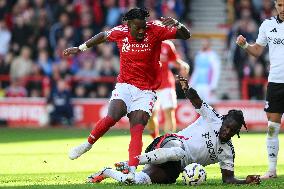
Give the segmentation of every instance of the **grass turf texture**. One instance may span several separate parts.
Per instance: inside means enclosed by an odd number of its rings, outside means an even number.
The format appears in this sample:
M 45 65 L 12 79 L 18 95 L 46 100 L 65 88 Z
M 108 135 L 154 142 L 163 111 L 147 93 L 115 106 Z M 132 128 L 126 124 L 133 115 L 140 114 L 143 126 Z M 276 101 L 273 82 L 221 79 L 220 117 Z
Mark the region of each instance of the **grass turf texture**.
M 89 130 L 73 129 L 16 129 L 0 128 L 0 188 L 5 188 L 9 189 L 14 188 L 53 189 L 78 188 L 82 189 L 89 188 L 145 188 L 150 189 L 155 188 L 181 188 L 190 187 L 182 185 L 181 176 L 176 183 L 172 185 L 124 186 L 111 179 L 108 179 L 99 184 L 93 184 L 85 183 L 85 180 L 88 175 L 101 169 L 105 166 L 112 166 L 114 162 L 126 160 L 129 139 L 129 135 L 128 131 L 111 131 L 95 144 L 92 150 L 78 159 L 72 161 L 68 159 L 67 154 L 71 147 L 77 145 L 86 140 Z M 243 178 L 249 174 L 263 174 L 267 168 L 267 162 L 265 142 L 265 133 L 261 134 L 241 134 L 241 138 L 234 137 L 233 142 L 235 146 L 236 155 L 235 164 L 235 175 L 239 178 Z M 280 147 L 278 169 L 278 174 L 279 178 L 267 181 L 263 181 L 260 185 L 223 185 L 221 181 L 221 176 L 218 164 L 206 167 L 207 175 L 207 181 L 197 188 L 217 189 L 246 188 L 263 188 L 268 189 L 284 188 L 284 134 L 280 134 Z M 144 148 L 150 143 L 151 139 L 146 133 L 143 138 L 144 142 Z

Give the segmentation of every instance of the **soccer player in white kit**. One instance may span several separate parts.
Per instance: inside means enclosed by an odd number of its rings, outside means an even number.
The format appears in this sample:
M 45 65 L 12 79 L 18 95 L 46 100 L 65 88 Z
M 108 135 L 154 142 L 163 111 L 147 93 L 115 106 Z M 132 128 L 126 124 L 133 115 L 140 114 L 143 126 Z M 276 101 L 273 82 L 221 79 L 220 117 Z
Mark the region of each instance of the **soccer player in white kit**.
M 242 126 L 246 127 L 242 111 L 238 110 L 230 110 L 227 115 L 220 115 L 210 106 L 201 100 L 195 89 L 188 87 L 188 81 L 184 78 L 180 76 L 176 76 L 182 86 L 186 96 L 191 102 L 200 116 L 195 122 L 183 130 L 175 134 L 169 134 L 156 138 L 147 148 L 145 153 L 137 157 L 140 165 L 145 165 L 142 171 L 135 173 L 135 184 L 150 184 L 154 183 L 161 184 L 168 184 L 175 183 L 180 174 L 183 170 L 185 166 L 191 163 L 198 163 L 204 166 L 219 162 L 222 175 L 222 179 L 224 183 L 239 184 L 260 183 L 259 175 L 248 175 L 246 179 L 243 180 L 235 178 L 234 173 L 234 148 L 231 139 L 236 133 L 239 137 L 240 130 Z M 88 177 L 88 182 L 100 182 L 104 179 L 109 177 L 124 183 L 127 178 L 127 174 L 108 168 L 104 168 L 104 169 Z M 127 168 L 127 163 L 124 163 L 123 168 Z
M 267 115 L 268 123 L 267 140 L 266 140 L 268 156 L 269 164 L 269 168 L 267 172 L 260 179 L 268 179 L 277 177 L 276 169 L 277 165 L 277 159 L 279 148 L 279 141 L 278 136 L 281 126 L 281 120 L 284 110 L 284 66 L 284 0 L 276 0 L 275 5 L 278 15 L 269 19 L 267 19 L 260 25 L 258 37 L 255 43 L 251 45 L 247 43 L 246 38 L 242 36 L 243 35 L 238 36 L 236 43 L 252 56 L 259 57 L 262 53 L 267 44 L 269 48 L 270 70 L 267 89 L 266 100 L 264 109 Z

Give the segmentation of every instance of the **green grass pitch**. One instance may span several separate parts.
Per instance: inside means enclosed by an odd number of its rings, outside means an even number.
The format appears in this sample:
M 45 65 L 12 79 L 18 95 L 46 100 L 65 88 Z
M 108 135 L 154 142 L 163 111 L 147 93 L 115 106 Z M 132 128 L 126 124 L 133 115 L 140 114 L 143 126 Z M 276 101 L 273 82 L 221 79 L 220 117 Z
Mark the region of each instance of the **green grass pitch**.
M 127 160 L 129 136 L 128 131 L 110 131 L 94 145 L 93 149 L 78 159 L 72 161 L 68 159 L 67 154 L 71 147 L 85 141 L 89 131 L 80 129 L 14 129 L 0 128 L 0 188 L 15 189 L 25 188 L 42 189 L 69 189 L 74 188 L 78 189 L 93 188 L 146 188 L 150 189 L 155 188 L 183 188 L 190 187 L 182 185 L 181 176 L 178 180 L 176 184 L 170 185 L 129 186 L 125 186 L 110 179 L 106 180 L 99 184 L 93 184 L 85 183 L 85 180 L 88 175 L 99 170 L 105 166 L 112 166 L 114 162 Z M 239 178 L 243 178 L 249 174 L 263 174 L 267 168 L 267 162 L 265 142 L 265 133 L 259 134 L 241 134 L 241 138 L 234 137 L 233 142 L 235 146 L 236 155 L 235 164 L 235 175 Z M 218 164 L 206 167 L 208 177 L 207 181 L 197 188 L 215 189 L 248 188 L 279 189 L 284 187 L 284 134 L 280 134 L 280 147 L 278 169 L 278 174 L 279 178 L 267 181 L 263 181 L 260 185 L 223 185 L 221 181 L 221 176 Z M 145 147 L 150 143 L 151 139 L 146 133 L 143 138 Z

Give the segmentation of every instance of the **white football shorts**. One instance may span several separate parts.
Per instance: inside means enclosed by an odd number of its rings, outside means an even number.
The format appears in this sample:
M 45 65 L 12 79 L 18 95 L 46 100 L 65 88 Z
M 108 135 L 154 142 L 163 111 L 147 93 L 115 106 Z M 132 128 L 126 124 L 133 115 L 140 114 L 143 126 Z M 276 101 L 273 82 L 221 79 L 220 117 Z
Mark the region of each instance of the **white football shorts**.
M 142 90 L 130 84 L 124 83 L 117 83 L 114 90 L 112 91 L 112 95 L 110 101 L 114 100 L 115 99 L 119 99 L 124 101 L 127 107 L 127 111 L 128 115 L 131 111 L 142 110 L 146 112 L 151 116 L 156 100 L 157 99 L 156 92 L 151 90 Z
M 157 90 L 157 100 L 155 104 L 155 108 L 153 109 L 157 110 L 161 107 L 162 111 L 163 110 L 171 108 L 176 108 L 177 106 L 177 97 L 175 89 L 171 88 L 163 88 L 165 89 Z

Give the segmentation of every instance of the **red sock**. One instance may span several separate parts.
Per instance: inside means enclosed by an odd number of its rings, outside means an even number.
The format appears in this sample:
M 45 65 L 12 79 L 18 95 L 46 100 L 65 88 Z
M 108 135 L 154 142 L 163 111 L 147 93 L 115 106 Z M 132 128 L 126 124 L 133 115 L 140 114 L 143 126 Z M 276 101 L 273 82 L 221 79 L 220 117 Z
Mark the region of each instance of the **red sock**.
M 145 127 L 145 126 L 141 124 L 136 124 L 138 125 L 134 125 L 131 129 L 130 127 L 131 140 L 130 142 L 128 152 L 129 150 L 129 163 L 128 161 L 129 166 L 138 166 L 139 162 L 138 158 L 136 158 L 136 156 L 141 155 L 143 143 L 142 138 L 143 131 Z
M 116 121 L 111 117 L 109 116 L 107 116 L 97 122 L 96 125 L 92 130 L 88 138 L 88 142 L 91 144 L 93 144 L 102 136 L 114 125 L 115 125 Z

